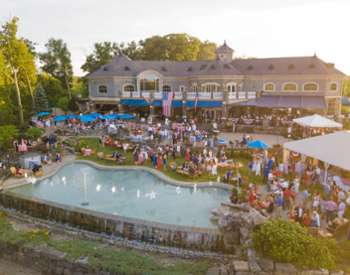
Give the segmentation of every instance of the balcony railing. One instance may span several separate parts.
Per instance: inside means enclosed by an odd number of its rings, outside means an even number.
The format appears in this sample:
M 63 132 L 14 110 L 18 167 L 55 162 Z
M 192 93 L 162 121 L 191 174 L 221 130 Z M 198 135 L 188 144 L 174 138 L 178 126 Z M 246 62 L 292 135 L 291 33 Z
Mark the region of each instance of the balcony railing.
M 187 92 L 187 100 L 195 100 L 198 96 L 198 100 L 225 100 L 225 93 L 221 91 L 213 92 L 205 92 L 201 91 L 199 92 Z M 257 92 L 253 91 L 239 91 L 237 92 L 228 92 L 228 100 L 231 101 L 255 99 Z M 122 92 L 121 95 L 122 98 L 150 98 L 153 92 L 147 91 L 134 91 L 132 92 Z M 185 93 L 177 91 L 178 92 L 174 92 L 174 100 L 181 100 L 185 99 Z M 163 92 L 154 92 L 153 95 L 155 100 L 160 100 L 163 96 Z

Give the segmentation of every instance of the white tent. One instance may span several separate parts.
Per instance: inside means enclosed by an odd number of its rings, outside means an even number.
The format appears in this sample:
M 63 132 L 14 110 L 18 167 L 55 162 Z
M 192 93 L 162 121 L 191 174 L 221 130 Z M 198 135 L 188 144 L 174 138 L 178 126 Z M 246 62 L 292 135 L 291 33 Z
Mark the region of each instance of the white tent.
M 342 124 L 316 114 L 313 115 L 304 117 L 293 119 L 293 123 L 294 122 L 304 127 L 317 128 L 342 128 Z
M 284 149 L 302 154 L 324 162 L 331 165 L 350 171 L 350 131 L 340 131 L 331 134 L 320 136 L 313 137 L 295 141 L 288 142 L 283 144 Z
M 329 165 L 332 165 L 341 168 L 345 170 L 350 171 L 350 131 L 341 131 L 322 136 L 318 136 L 296 141 L 288 142 L 283 144 L 284 149 L 290 151 L 296 152 L 301 154 L 325 162 L 325 173 L 324 180 L 326 183 L 328 169 Z

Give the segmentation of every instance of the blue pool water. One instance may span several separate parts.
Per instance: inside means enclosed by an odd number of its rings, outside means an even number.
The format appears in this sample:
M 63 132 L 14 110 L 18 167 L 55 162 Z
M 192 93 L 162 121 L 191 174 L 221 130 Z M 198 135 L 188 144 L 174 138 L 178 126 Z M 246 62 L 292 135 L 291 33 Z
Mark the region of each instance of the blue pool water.
M 11 189 L 11 191 L 25 196 L 88 209 L 110 214 L 116 214 L 127 217 L 169 224 L 210 228 L 216 227 L 210 220 L 210 213 L 212 209 L 229 200 L 229 191 L 214 187 L 202 188 L 177 187 L 167 183 L 150 173 L 142 170 L 100 170 L 86 164 L 74 163 L 64 167 L 52 177 L 38 182 Z M 88 202 L 87 206 L 83 202 Z

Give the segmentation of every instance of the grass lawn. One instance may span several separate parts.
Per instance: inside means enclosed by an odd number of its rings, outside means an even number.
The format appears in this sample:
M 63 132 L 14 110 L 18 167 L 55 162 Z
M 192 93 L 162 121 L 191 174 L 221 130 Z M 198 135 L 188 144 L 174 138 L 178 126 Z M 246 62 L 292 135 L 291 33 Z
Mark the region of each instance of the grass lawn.
M 133 251 L 129 249 L 112 246 L 96 241 L 88 241 L 80 239 L 58 239 L 50 235 L 48 231 L 40 229 L 23 229 L 14 228 L 10 221 L 3 212 L 0 212 L 0 240 L 6 242 L 31 247 L 43 246 L 50 247 L 67 254 L 66 258 L 70 260 L 75 260 L 81 257 L 88 257 L 88 263 L 93 268 L 98 268 L 102 267 L 108 271 L 120 274 L 172 274 L 176 275 L 185 274 L 205 274 L 207 270 L 212 264 L 209 260 L 199 260 L 193 261 L 180 259 L 157 254 L 145 253 L 138 251 Z
M 87 144 L 95 153 L 93 156 L 86 157 L 79 155 L 77 159 L 82 159 L 94 161 L 100 164 L 109 166 L 118 165 L 115 161 L 105 160 L 98 159 L 96 155 L 96 152 L 102 152 L 106 155 L 110 155 L 118 149 L 107 147 L 102 147 L 99 143 L 98 138 L 79 138 L 78 141 L 86 146 Z M 195 178 L 189 177 L 185 175 L 180 174 L 167 167 L 168 168 L 163 168 L 162 172 L 171 178 L 177 180 L 193 182 L 200 182 L 217 181 L 217 177 L 213 176 L 206 172 L 199 176 Z M 250 160 L 247 155 L 233 154 L 233 160 L 242 163 L 243 167 L 239 169 L 239 171 L 242 177 L 247 179 L 249 178 L 250 182 L 258 184 L 262 184 L 262 177 L 253 175 L 248 168 L 248 163 Z M 120 150 L 127 159 L 123 165 L 134 165 L 131 152 L 124 153 Z M 227 168 L 218 168 L 218 176 L 222 179 L 227 171 Z M 175 161 L 178 168 L 184 161 L 184 157 L 177 157 Z M 144 165 L 148 167 L 153 168 L 150 160 L 147 160 Z M 169 163 L 173 161 L 170 156 Z

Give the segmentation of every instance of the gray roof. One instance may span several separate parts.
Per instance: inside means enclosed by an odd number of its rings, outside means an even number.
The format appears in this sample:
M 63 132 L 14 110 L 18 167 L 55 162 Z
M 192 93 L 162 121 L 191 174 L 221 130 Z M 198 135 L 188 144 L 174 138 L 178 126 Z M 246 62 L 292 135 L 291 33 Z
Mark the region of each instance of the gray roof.
M 90 78 L 101 76 L 136 76 L 146 70 L 155 70 L 164 76 L 185 77 L 205 75 L 264 75 L 268 74 L 275 75 L 275 74 L 286 75 L 305 74 L 318 75 L 336 74 L 344 76 L 344 74 L 335 68 L 334 64 L 326 63 L 316 56 L 302 57 L 263 58 L 261 59 L 256 58 L 244 59 L 235 59 L 230 62 L 225 62 L 220 60 L 202 61 L 160 61 L 132 60 L 122 54 L 113 58 L 112 61 L 102 67 L 89 75 Z

